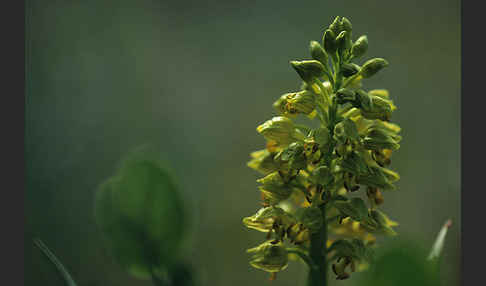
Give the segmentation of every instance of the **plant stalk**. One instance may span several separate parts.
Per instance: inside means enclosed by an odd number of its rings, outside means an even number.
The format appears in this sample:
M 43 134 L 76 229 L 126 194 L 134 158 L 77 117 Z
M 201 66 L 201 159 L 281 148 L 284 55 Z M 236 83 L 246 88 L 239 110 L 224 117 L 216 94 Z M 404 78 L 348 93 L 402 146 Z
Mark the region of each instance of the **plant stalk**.
M 316 233 L 311 235 L 310 248 L 309 254 L 311 259 L 316 267 L 309 270 L 307 285 L 310 286 L 327 286 L 327 266 L 326 255 L 327 229 L 326 217 L 325 208 L 325 203 L 320 207 L 324 221 L 324 222 L 320 230 Z

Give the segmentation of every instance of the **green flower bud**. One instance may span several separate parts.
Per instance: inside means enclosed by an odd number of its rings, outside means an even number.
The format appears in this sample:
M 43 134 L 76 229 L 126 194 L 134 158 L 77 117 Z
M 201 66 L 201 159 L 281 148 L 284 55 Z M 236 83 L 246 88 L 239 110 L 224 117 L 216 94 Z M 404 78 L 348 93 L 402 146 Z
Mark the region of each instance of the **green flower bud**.
M 341 65 L 341 71 L 340 69 L 341 74 L 345 77 L 349 77 L 354 75 L 358 73 L 359 72 L 361 68 L 357 65 L 353 63 L 345 63 Z
M 342 17 L 341 22 L 341 27 L 343 30 L 349 32 L 347 33 L 351 33 L 352 29 L 352 25 L 350 21 L 345 17 Z
M 369 60 L 364 63 L 360 71 L 360 75 L 364 78 L 369 78 L 374 75 L 382 69 L 388 66 L 389 64 L 385 59 L 379 58 L 375 58 L 370 60 Z
M 278 171 L 271 173 L 263 178 L 256 181 L 262 184 L 259 188 L 262 193 L 264 197 L 264 200 L 267 204 L 274 205 L 290 197 L 293 191 L 292 187 L 287 184 L 283 179 Z
M 328 56 L 327 54 L 321 45 L 316 41 L 311 41 L 310 44 L 310 52 L 313 59 L 318 61 L 322 63 L 324 66 L 328 64 Z
M 323 38 L 323 42 L 324 48 L 327 53 L 327 54 L 332 56 L 335 55 L 335 54 L 338 49 L 338 45 L 336 41 L 336 34 L 332 31 L 328 29 L 328 30 L 325 31 Z
M 268 241 L 254 248 L 248 249 L 246 253 L 252 253 L 253 255 L 250 261 L 250 265 L 256 268 L 269 272 L 278 272 L 284 270 L 288 265 L 288 254 L 286 249 L 281 242 L 274 243 L 274 241 Z
M 384 128 L 380 128 L 377 126 L 373 126 L 368 128 L 365 136 L 363 140 L 363 145 L 366 149 L 379 151 L 380 150 L 385 149 L 396 150 L 401 146 L 397 143 L 401 141 L 401 137 L 395 133 L 389 131 Z
M 272 153 L 265 149 L 263 150 L 256 151 L 252 153 L 251 154 L 252 159 L 247 163 L 247 166 L 261 173 L 266 175 L 270 173 L 278 170 L 280 166 L 274 159 L 275 153 Z
M 357 107 L 363 110 L 371 110 L 372 108 L 372 100 L 370 95 L 363 90 L 359 89 L 360 90 L 356 90 L 356 107 Z
M 293 139 L 293 135 L 295 131 L 293 122 L 289 118 L 281 116 L 277 116 L 269 120 L 262 124 L 257 127 L 257 132 L 262 134 L 267 140 L 273 140 L 282 144 L 286 144 L 290 143 Z
M 340 104 L 343 104 L 349 102 L 354 102 L 356 99 L 355 93 L 353 90 L 345 88 L 340 88 L 336 93 L 337 102 Z
M 362 35 L 364 36 L 359 37 L 352 46 L 351 50 L 351 54 L 356 58 L 358 58 L 362 56 L 367 52 L 368 46 L 368 40 L 366 35 Z
M 334 139 L 337 141 L 341 143 L 346 143 L 347 140 L 350 140 L 355 141 L 359 139 L 359 136 L 356 125 L 353 121 L 347 118 L 346 118 L 342 120 L 342 121 L 335 125 L 334 132 Z
M 339 54 L 343 55 L 346 50 L 348 49 L 347 44 L 347 32 L 345 31 L 341 31 L 336 38 L 336 43 L 338 48 Z
M 262 232 L 266 232 L 271 231 L 274 227 L 276 223 L 284 225 L 289 225 L 294 222 L 293 218 L 282 209 L 274 206 L 269 206 L 271 207 L 267 207 L 260 209 L 255 215 L 248 217 L 243 218 L 243 224 L 249 228 L 257 230 Z
M 329 26 L 329 30 L 330 30 L 336 35 L 338 35 L 343 29 L 341 23 L 341 16 L 337 16 L 334 20 Z
M 391 100 L 385 99 L 381 97 L 377 96 L 373 96 L 367 93 L 362 90 L 357 90 L 356 92 L 357 94 L 356 107 L 359 107 L 363 116 L 368 119 L 378 119 L 386 121 L 390 119 L 392 111 L 396 108 Z
M 291 114 L 300 113 L 308 115 L 315 109 L 316 105 L 315 101 L 315 97 L 313 93 L 308 91 L 302 91 L 300 92 L 287 94 L 287 103 L 285 107 L 286 112 Z
M 187 219 L 183 202 L 180 196 L 176 185 L 166 169 L 154 159 L 139 158 L 134 156 L 126 160 L 115 176 L 110 178 L 99 186 L 96 195 L 94 210 L 95 220 L 117 261 L 131 274 L 139 278 L 150 279 L 152 271 L 159 271 L 175 262 L 180 249 L 185 231 Z M 153 158 L 154 154 L 149 154 L 149 156 Z
M 309 229 L 310 233 L 315 233 L 319 231 L 323 224 L 323 218 L 322 213 L 320 209 L 316 207 L 309 207 L 305 208 L 299 208 L 296 214 L 297 220 L 302 223 L 305 228 Z
M 319 78 L 325 75 L 325 68 L 322 63 L 316 60 L 306 60 L 304 61 L 291 61 L 290 63 L 292 66 L 303 80 L 308 83 L 310 82 L 314 79 Z
M 352 25 L 350 21 L 347 18 L 343 17 L 341 21 L 341 27 L 345 32 L 346 30 L 345 45 L 345 49 L 350 52 L 350 50 L 353 44 L 351 37 L 352 37 Z

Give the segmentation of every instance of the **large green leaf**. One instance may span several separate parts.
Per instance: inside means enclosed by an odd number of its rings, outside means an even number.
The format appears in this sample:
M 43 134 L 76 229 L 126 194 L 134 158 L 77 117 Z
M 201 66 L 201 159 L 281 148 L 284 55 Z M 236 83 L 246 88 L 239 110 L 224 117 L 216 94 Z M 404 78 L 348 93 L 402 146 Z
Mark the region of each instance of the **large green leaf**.
M 157 160 L 143 157 L 131 157 L 125 161 L 115 176 L 109 178 L 99 186 L 95 201 L 95 216 L 96 222 L 103 233 L 114 255 L 121 265 L 130 273 L 140 278 L 149 278 L 162 269 L 172 264 L 176 259 L 181 243 L 186 223 L 186 217 L 181 199 L 176 186 L 166 169 L 165 170 Z

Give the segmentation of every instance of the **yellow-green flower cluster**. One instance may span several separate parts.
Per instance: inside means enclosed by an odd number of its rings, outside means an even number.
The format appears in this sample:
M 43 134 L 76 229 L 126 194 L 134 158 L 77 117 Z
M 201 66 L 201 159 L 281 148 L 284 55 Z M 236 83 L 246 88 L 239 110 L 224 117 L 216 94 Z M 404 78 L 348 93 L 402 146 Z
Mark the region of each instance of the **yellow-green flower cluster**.
M 352 41 L 352 26 L 349 20 L 343 17 L 337 17 L 324 32 L 322 43 L 310 41 L 310 59 L 290 62 L 302 80 L 301 90 L 285 93 L 276 100 L 273 106 L 279 115 L 268 120 L 257 127 L 257 131 L 267 140 L 267 148 L 252 153 L 248 166 L 264 175 L 258 182 L 264 206 L 254 215 L 243 219 L 243 223 L 249 228 L 267 233 L 266 242 L 248 251 L 254 254 L 251 263 L 254 267 L 273 273 L 286 269 L 288 262 L 288 250 L 292 249 L 313 269 L 330 261 L 337 280 L 349 278 L 349 271 L 365 269 L 371 261 L 371 250 L 378 235 L 395 235 L 395 222 L 377 208 L 384 203 L 384 192 L 395 189 L 394 183 L 399 179 L 399 175 L 390 169 L 392 151 L 399 149 L 401 139 L 399 126 L 390 122 L 395 107 L 386 89 L 364 90 L 362 81 L 373 76 L 389 65 L 383 58 L 368 59 L 361 65 L 352 61 L 363 58 L 368 48 L 368 38 L 364 35 Z M 294 122 L 299 115 L 320 121 L 318 127 L 303 126 Z M 312 254 L 316 242 L 322 245 L 324 256 Z

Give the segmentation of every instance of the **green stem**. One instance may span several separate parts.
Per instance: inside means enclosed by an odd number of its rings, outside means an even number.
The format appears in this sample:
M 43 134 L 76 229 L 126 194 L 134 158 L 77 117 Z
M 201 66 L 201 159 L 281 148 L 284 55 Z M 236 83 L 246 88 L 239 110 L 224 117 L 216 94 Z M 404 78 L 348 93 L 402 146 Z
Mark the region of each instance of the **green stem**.
M 327 268 L 326 253 L 327 231 L 327 224 L 325 219 L 326 215 L 325 209 L 325 205 L 321 205 L 320 209 L 321 209 L 324 220 L 324 224 L 318 232 L 311 235 L 311 242 L 309 254 L 310 254 L 310 258 L 315 266 L 316 267 L 310 267 L 307 284 L 309 286 L 327 286 Z
M 335 69 L 335 79 L 336 77 L 335 84 L 332 86 L 334 87 L 333 91 L 336 92 L 340 88 L 342 83 L 342 79 L 341 68 L 340 69 L 342 62 L 342 58 L 338 58 L 338 60 Z

